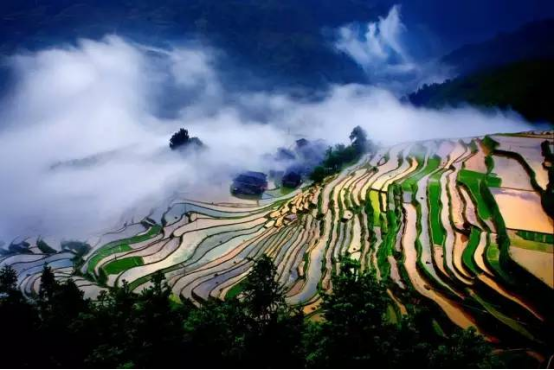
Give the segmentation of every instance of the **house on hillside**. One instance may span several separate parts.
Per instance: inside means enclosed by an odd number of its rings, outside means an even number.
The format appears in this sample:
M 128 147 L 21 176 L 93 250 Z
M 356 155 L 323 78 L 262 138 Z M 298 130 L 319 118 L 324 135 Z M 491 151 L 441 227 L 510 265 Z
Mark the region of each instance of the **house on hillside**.
M 307 139 L 303 138 L 296 140 L 296 144 L 297 148 L 301 148 L 306 146 L 310 143 L 309 142 Z
M 278 148 L 275 158 L 276 161 L 294 161 L 296 158 L 296 154 L 295 156 L 294 152 L 289 149 L 285 148 Z
M 267 175 L 260 172 L 248 171 L 238 175 L 234 180 L 231 189 L 232 194 L 237 195 L 253 195 L 260 196 L 265 190 L 266 192 L 268 186 Z
M 283 187 L 294 188 L 295 188 L 302 184 L 302 176 L 299 172 L 295 171 L 289 171 L 282 177 L 282 181 L 281 182 Z

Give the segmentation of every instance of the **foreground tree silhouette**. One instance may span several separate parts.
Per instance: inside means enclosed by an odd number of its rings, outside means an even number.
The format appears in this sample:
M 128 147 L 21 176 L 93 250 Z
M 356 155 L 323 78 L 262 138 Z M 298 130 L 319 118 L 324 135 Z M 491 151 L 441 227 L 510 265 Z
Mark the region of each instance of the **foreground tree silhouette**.
M 267 255 L 263 255 L 254 265 L 251 271 L 243 283 L 243 301 L 249 314 L 258 322 L 265 323 L 276 319 L 279 313 L 287 309 L 285 301 L 283 290 L 279 285 L 276 278 L 277 278 L 276 268 L 271 260 Z
M 286 304 L 284 291 L 278 282 L 277 270 L 270 257 L 263 255 L 254 265 L 252 270 L 244 281 L 242 299 L 251 322 L 250 327 L 250 333 L 247 337 L 249 360 L 257 366 L 267 366 L 267 359 L 272 358 L 272 367 L 302 367 L 301 349 L 302 333 L 304 329 L 304 317 L 301 310 L 292 308 Z M 275 353 L 286 353 L 288 356 L 275 356 Z
M 440 343 L 430 352 L 429 359 L 429 366 L 435 368 L 451 368 L 455 367 L 474 368 L 500 368 L 505 366 L 498 357 L 492 355 L 492 347 L 486 342 L 482 336 L 476 333 L 475 329 L 471 328 L 467 330 L 456 329 L 444 342 Z
M 184 323 L 185 334 L 190 344 L 190 355 L 189 359 L 191 367 L 199 367 L 214 368 L 227 367 L 231 368 L 243 366 L 247 350 L 245 340 L 249 330 L 249 324 L 243 305 L 236 299 L 231 299 L 227 301 L 223 301 L 216 299 L 210 299 L 192 311 Z
M 45 306 L 52 303 L 52 299 L 55 292 L 55 290 L 58 285 L 55 279 L 55 277 L 50 266 L 45 265 L 40 279 L 39 299 L 39 303 L 41 306 Z M 42 307 L 43 310 L 47 309 L 46 307 Z
M 190 337 L 194 355 L 200 356 L 198 366 L 210 367 L 298 367 L 303 365 L 300 348 L 304 323 L 302 313 L 286 305 L 282 289 L 277 283 L 276 269 L 270 258 L 264 255 L 255 264 L 243 283 L 242 300 L 235 298 L 224 301 L 210 299 L 197 310 L 193 310 L 185 323 L 186 332 Z M 286 353 L 286 356 L 275 356 L 276 353 Z
M 75 330 L 74 326 L 81 315 L 90 311 L 90 301 L 83 298 L 83 293 L 71 279 L 61 283 L 56 281 L 53 271 L 49 266 L 45 266 L 41 278 L 41 285 L 38 300 L 38 313 L 40 318 L 39 335 L 42 344 L 41 348 L 43 360 L 42 366 L 63 367 L 76 367 L 81 365 L 87 349 L 77 345 L 82 339 L 82 333 Z M 72 351 L 66 351 L 66 348 L 72 348 Z
M 361 273 L 357 261 L 342 260 L 340 272 L 332 278 L 332 293 L 322 293 L 321 321 L 307 321 L 300 310 L 287 305 L 282 287 L 278 284 L 277 271 L 269 257 L 263 256 L 253 263 L 251 271 L 241 284 L 243 289 L 237 298 L 225 300 L 209 299 L 196 307 L 183 297 L 177 304 L 161 272 L 153 275 L 150 286 L 138 294 L 131 291 L 127 282 L 103 292 L 95 303 L 84 299 L 83 294 L 71 280 L 59 282 L 50 268 L 44 267 L 40 292 L 34 301 L 27 301 L 17 288 L 17 274 L 9 266 L 0 270 L 0 326 L 10 337 L 3 342 L 3 365 L 17 367 L 49 367 L 152 368 L 218 367 L 222 368 L 251 367 L 291 368 L 306 367 L 419 367 L 493 367 L 500 364 L 492 354 L 492 347 L 473 331 L 449 329 L 446 335 L 432 331 L 433 311 L 420 310 L 392 324 L 386 317 L 387 307 L 393 303 L 388 297 L 385 286 L 369 273 Z M 33 348 L 34 355 L 29 357 L 26 343 L 31 339 L 40 344 Z
M 322 296 L 323 301 L 321 305 L 324 321 L 318 324 L 312 324 L 305 336 L 304 345 L 306 352 L 306 366 L 311 367 L 338 368 L 404 368 L 409 367 L 422 368 L 449 367 L 478 368 L 501 367 L 502 365 L 492 353 L 492 347 L 473 331 L 456 329 L 446 338 L 439 335 L 432 329 L 432 315 L 424 309 L 404 318 L 397 324 L 391 323 L 385 316 L 388 305 L 394 304 L 387 294 L 385 286 L 370 273 L 361 273 L 358 262 L 346 259 L 342 261 L 341 272 L 332 279 L 333 292 Z
M 188 352 L 183 329 L 183 322 L 192 307 L 187 300 L 184 304 L 179 305 L 172 301 L 170 288 L 166 283 L 163 273 L 158 271 L 152 278 L 152 286 L 146 289 L 139 295 L 137 303 L 134 308 L 132 324 L 135 329 L 135 336 L 132 345 L 137 356 L 133 359 L 133 365 L 140 368 L 167 367 L 182 367 L 186 365 L 185 359 L 181 359 L 175 354 Z
M 134 360 L 139 354 L 138 348 L 134 348 L 133 343 L 136 339 L 136 329 L 133 324 L 134 308 L 139 296 L 131 292 L 127 283 L 125 281 L 121 287 L 116 287 L 101 293 L 90 314 L 82 316 L 80 331 L 87 333 L 90 348 L 83 361 L 87 367 L 113 368 L 118 367 L 133 366 Z
M 4 266 L 0 271 L 0 294 L 6 294 L 14 293 L 16 290 L 17 275 L 14 269 L 10 266 Z
M 39 367 L 41 363 L 36 356 L 29 356 L 28 351 L 28 347 L 23 344 L 34 338 L 35 340 L 39 337 L 36 329 L 39 322 L 39 318 L 35 307 L 28 302 L 16 287 L 17 277 L 15 270 L 9 266 L 4 266 L 0 271 L 0 327 L 3 333 L 3 337 L 1 350 L 2 354 L 2 364 L 4 368 L 15 367 Z
M 324 321 L 312 327 L 305 342 L 308 351 L 307 356 L 307 366 L 312 367 L 338 367 L 343 368 L 380 367 L 380 349 L 383 340 L 386 340 L 388 329 L 392 329 L 383 316 L 386 311 L 388 300 L 384 286 L 377 282 L 374 276 L 368 273 L 360 273 L 357 262 L 350 260 L 343 260 L 340 274 L 332 278 L 333 294 L 323 294 L 321 307 L 323 314 Z
M 132 293 L 128 285 L 125 281 L 121 286 L 102 293 L 91 314 L 83 318 L 83 331 L 88 332 L 92 343 L 91 350 L 85 359 L 86 367 L 177 367 L 180 363 L 180 357 L 175 353 L 183 353 L 183 334 L 182 323 L 185 316 L 185 306 L 172 304 L 170 297 L 171 291 L 165 282 L 162 272 L 157 272 L 152 279 L 152 286 L 144 290 L 139 294 Z

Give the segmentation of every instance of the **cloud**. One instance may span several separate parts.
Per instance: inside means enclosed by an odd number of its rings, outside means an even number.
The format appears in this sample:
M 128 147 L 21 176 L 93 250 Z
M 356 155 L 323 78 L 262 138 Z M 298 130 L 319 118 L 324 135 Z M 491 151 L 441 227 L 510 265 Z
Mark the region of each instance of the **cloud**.
M 361 66 L 369 72 L 378 68 L 386 68 L 384 73 L 401 74 L 410 72 L 417 67 L 410 62 L 410 56 L 404 48 L 402 40 L 402 36 L 406 29 L 400 18 L 400 6 L 396 5 L 390 9 L 388 14 L 385 18 L 381 17 L 375 22 L 370 22 L 365 25 L 355 23 L 346 25 L 338 29 L 338 38 L 335 44 L 336 48 L 348 55 Z
M 195 121 L 161 119 L 154 114 L 156 100 L 163 101 L 163 88 L 167 79 L 179 87 L 172 92 L 182 93 L 183 99 L 201 89 L 202 99 L 191 108 L 197 109 L 218 95 L 218 80 L 209 63 L 210 52 L 197 49 L 171 50 L 158 53 L 115 37 L 108 37 L 101 42 L 82 40 L 76 47 L 58 48 L 11 58 L 9 62 L 18 77 L 12 96 L 2 104 L 0 135 L 0 171 L 3 179 L 0 183 L 0 238 L 9 241 L 15 236 L 34 234 L 44 235 L 54 234 L 75 237 L 117 222 L 124 212 L 134 207 L 144 216 L 151 207 L 176 190 L 189 190 L 193 183 L 210 180 L 210 185 L 218 184 L 213 172 L 200 170 L 204 167 L 219 166 L 217 170 L 225 180 L 242 166 L 261 167 L 257 154 L 282 144 L 276 136 L 268 133 L 269 125 L 253 124 L 248 128 L 253 134 L 267 138 L 263 144 L 256 140 L 247 141 L 241 133 L 242 125 L 236 112 L 222 109 L 212 116 L 199 118 Z M 214 149 L 200 158 L 195 157 L 185 158 L 168 150 L 169 136 L 183 125 Z M 92 156 L 103 160 L 85 161 L 85 166 L 74 165 L 54 166 L 60 163 L 79 163 Z
M 196 45 L 164 50 L 136 44 L 117 37 L 107 37 L 101 41 L 81 40 L 74 46 L 61 47 L 10 57 L 8 63 L 16 75 L 16 82 L 7 98 L 0 103 L 0 174 L 0 239 L 9 243 L 13 238 L 38 235 L 85 239 L 100 230 L 116 227 L 125 221 L 139 220 L 156 207 L 163 206 L 169 197 L 178 192 L 190 197 L 216 201 L 228 200 L 230 181 L 233 175 L 244 169 L 268 171 L 273 165 L 264 155 L 290 145 L 297 138 L 325 139 L 328 143 L 347 142 L 350 130 L 357 125 L 364 127 L 373 139 L 383 143 L 432 138 L 480 135 L 485 133 L 523 131 L 530 127 L 517 116 L 500 112 L 485 114 L 473 109 L 438 111 L 419 109 L 399 102 L 391 92 L 376 87 L 351 85 L 333 87 L 320 99 L 298 100 L 285 93 L 269 93 L 262 91 L 238 92 L 222 83 L 214 63 L 220 54 L 208 47 Z M 182 155 L 168 150 L 168 138 L 180 127 L 186 127 L 192 135 L 199 137 L 210 148 L 201 154 Z M 159 114 L 169 98 L 177 108 L 174 116 Z M 394 38 L 395 32 L 380 24 L 381 39 Z
M 372 84 L 382 86 L 399 93 L 409 92 L 423 83 L 439 82 L 449 77 L 449 70 L 444 67 L 438 66 L 433 62 L 421 62 L 413 59 L 407 47 L 406 36 L 407 28 L 401 20 L 401 9 L 400 5 L 393 5 L 386 17 L 381 17 L 376 21 L 365 24 L 357 23 L 346 24 L 337 30 L 334 46 L 337 50 L 346 54 L 360 66 L 369 77 Z

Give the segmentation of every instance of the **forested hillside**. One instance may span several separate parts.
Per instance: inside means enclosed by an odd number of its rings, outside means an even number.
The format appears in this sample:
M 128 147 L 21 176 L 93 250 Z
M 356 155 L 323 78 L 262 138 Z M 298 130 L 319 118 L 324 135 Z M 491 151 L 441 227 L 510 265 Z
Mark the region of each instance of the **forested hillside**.
M 554 101 L 552 93 L 552 88 L 554 84 L 554 59 L 520 62 L 494 69 L 490 69 L 464 77 L 457 78 L 438 84 L 426 85 L 408 97 L 414 105 L 438 108 L 446 106 L 456 106 L 464 104 L 469 104 L 491 108 L 512 109 L 519 113 L 528 120 L 538 122 L 547 121 L 554 124 Z

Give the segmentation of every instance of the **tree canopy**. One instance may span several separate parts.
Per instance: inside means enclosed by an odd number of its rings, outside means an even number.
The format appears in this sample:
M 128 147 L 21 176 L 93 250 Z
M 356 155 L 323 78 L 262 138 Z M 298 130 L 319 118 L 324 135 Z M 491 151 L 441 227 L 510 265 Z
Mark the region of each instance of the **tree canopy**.
M 348 164 L 359 160 L 365 152 L 373 153 L 375 149 L 374 143 L 369 139 L 364 129 L 357 125 L 352 131 L 349 137 L 351 141 L 351 145 L 338 144 L 333 147 L 329 147 L 326 152 L 325 157 L 321 164 L 315 167 L 310 175 L 310 179 L 315 182 L 321 182 L 326 177 L 336 173 L 340 172 L 343 167 Z
M 387 294 L 386 287 L 369 272 L 361 272 L 357 263 L 350 260 L 342 260 L 340 272 L 332 278 L 333 293 L 321 293 L 322 303 L 317 313 L 322 320 L 310 320 L 300 309 L 287 305 L 283 291 L 277 280 L 277 270 L 269 257 L 262 256 L 252 263 L 251 271 L 241 284 L 242 290 L 238 296 L 224 301 L 212 298 L 196 306 L 184 298 L 177 302 L 161 272 L 155 273 L 149 287 L 138 293 L 132 292 L 127 283 L 102 292 L 96 301 L 87 300 L 72 280 L 59 282 L 50 268 L 45 266 L 41 279 L 40 294 L 31 300 L 26 300 L 16 286 L 17 276 L 11 266 L 0 269 L 0 325 L 8 337 L 4 340 L 3 365 L 13 367 L 114 367 L 122 368 L 181 367 L 260 368 L 340 367 L 492 367 L 501 365 L 493 354 L 491 345 L 475 332 L 452 328 L 445 337 L 431 329 L 432 317 L 428 312 L 415 312 L 394 323 L 387 319 L 386 310 L 394 304 Z M 33 357 L 27 354 L 29 340 L 35 343 Z
M 188 131 L 188 130 L 181 128 L 170 138 L 169 147 L 173 150 L 189 148 L 194 148 L 198 149 L 203 147 L 204 145 L 200 139 L 196 137 L 190 137 Z

